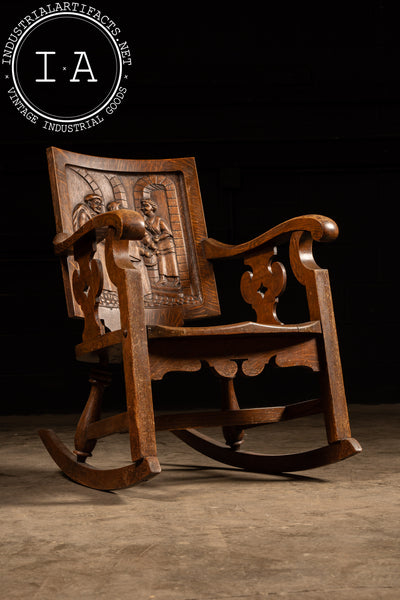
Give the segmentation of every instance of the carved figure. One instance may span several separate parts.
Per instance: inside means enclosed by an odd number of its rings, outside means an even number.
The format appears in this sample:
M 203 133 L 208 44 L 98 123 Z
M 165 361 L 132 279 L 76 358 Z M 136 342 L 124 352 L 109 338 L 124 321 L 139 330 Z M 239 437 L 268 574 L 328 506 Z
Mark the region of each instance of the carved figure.
M 124 208 L 123 204 L 121 200 L 111 200 L 107 205 L 107 211 L 112 211 L 122 209 Z
M 169 286 L 178 287 L 180 284 L 179 272 L 173 235 L 166 221 L 156 214 L 158 207 L 157 203 L 150 198 L 144 198 L 141 203 L 141 208 L 145 218 L 146 233 L 144 237 L 141 241 L 142 245 L 141 253 L 145 264 L 149 269 L 154 269 L 157 265 L 159 278 L 155 286 Z
M 73 227 L 75 231 L 95 216 L 104 212 L 104 202 L 101 193 L 90 193 L 85 196 L 83 202 L 78 203 L 74 208 L 72 215 Z M 100 306 L 105 306 L 114 308 L 118 307 L 118 300 L 116 292 L 109 278 L 107 270 L 104 268 L 102 269 L 103 283 L 103 289 L 100 296 Z M 101 261 L 103 268 L 105 265 L 105 249 L 103 241 L 97 244 L 96 258 Z M 90 186 L 94 189 L 98 188 L 96 182 L 91 177 Z M 85 179 L 88 180 L 89 174 L 85 171 Z
M 104 212 L 103 200 L 101 196 L 97 194 L 89 194 L 84 197 L 84 201 L 76 205 L 73 211 L 72 216 L 73 225 L 74 231 L 78 229 L 92 218 L 98 214 Z

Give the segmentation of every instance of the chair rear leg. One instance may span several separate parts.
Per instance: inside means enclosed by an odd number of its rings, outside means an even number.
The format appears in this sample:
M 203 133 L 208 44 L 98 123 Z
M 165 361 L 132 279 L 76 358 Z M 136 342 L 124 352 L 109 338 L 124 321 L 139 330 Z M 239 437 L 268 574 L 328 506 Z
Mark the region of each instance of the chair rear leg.
M 89 425 L 94 422 L 99 420 L 101 415 L 101 406 L 105 388 L 111 383 L 111 374 L 105 365 L 103 368 L 95 368 L 91 370 L 89 380 L 91 387 L 88 400 L 79 420 L 76 431 L 74 440 L 75 444 L 75 448 L 74 453 L 77 457 L 78 462 L 84 463 L 88 457 L 92 456 L 92 452 L 97 443 L 97 439 L 88 439 L 87 435 Z
M 220 379 L 222 403 L 222 409 L 235 410 L 240 409 L 237 399 L 234 386 L 234 382 L 232 378 L 222 378 Z M 236 451 L 239 450 L 244 440 L 244 431 L 242 428 L 233 426 L 224 426 L 222 429 L 226 444 L 231 447 L 231 449 Z
M 325 340 L 325 344 L 324 359 L 322 360 L 321 381 L 321 398 L 324 414 L 327 439 L 330 444 L 342 440 L 351 438 L 351 430 L 349 420 L 347 404 L 339 352 L 336 344 L 329 344 L 329 340 Z

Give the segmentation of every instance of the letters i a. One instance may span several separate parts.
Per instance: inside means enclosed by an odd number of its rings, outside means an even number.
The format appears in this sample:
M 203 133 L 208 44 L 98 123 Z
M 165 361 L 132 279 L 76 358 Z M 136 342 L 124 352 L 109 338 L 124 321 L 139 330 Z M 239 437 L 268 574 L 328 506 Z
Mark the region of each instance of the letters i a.
M 86 53 L 85 51 L 75 51 L 74 54 L 79 56 L 78 60 L 73 77 L 69 81 L 74 83 L 76 82 L 80 82 L 80 80 L 77 76 L 78 73 L 89 73 L 90 77 L 86 80 L 89 82 L 95 82 L 99 81 L 95 78 Z M 38 78 L 34 80 L 37 82 L 43 83 L 55 82 L 56 79 L 48 77 L 48 56 L 57 54 L 55 51 L 47 51 L 36 51 L 35 54 L 38 55 L 43 55 L 43 78 Z M 81 64 L 83 60 L 86 62 L 86 68 L 81 68 Z

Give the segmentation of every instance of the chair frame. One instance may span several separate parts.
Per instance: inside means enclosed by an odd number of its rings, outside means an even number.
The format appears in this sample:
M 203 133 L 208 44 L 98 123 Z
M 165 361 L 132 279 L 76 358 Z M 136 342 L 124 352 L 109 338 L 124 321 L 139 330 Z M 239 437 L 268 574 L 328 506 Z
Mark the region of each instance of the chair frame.
M 76 429 L 74 453 L 69 450 L 52 430 L 42 429 L 39 434 L 50 455 L 65 474 L 78 483 L 101 490 L 121 489 L 150 479 L 162 471 L 157 456 L 156 431 L 168 430 L 194 449 L 220 462 L 251 472 L 273 474 L 306 470 L 337 462 L 360 452 L 361 446 L 351 435 L 328 271 L 317 266 L 312 253 L 314 242 L 330 242 L 339 235 L 335 221 L 320 215 L 303 215 L 286 221 L 246 243 L 230 245 L 208 238 L 202 208 L 194 158 L 159 160 L 132 160 L 95 157 L 49 148 L 48 161 L 57 232 L 54 241 L 54 250 L 61 260 L 69 316 L 84 318 L 82 341 L 75 348 L 77 359 L 95 363 L 90 372 L 90 394 Z M 175 178 L 182 209 L 180 218 L 185 236 L 188 282 L 185 296 L 161 291 L 163 305 L 151 306 L 144 299 L 143 273 L 132 260 L 130 243 L 143 243 L 146 227 L 144 214 L 124 203 L 121 208 L 93 216 L 73 231 L 71 221 L 71 210 L 83 188 L 93 181 L 89 173 L 106 173 L 109 182 L 118 173 L 121 181 L 133 173 L 154 183 L 156 175 L 162 174 L 165 182 Z M 303 366 L 320 373 L 321 385 L 320 398 L 282 406 L 240 409 L 233 381 L 238 374 L 248 377 L 258 376 L 272 359 L 278 367 Z M 221 410 L 154 415 L 151 382 L 172 371 L 197 371 L 208 365 L 221 381 Z M 309 415 L 324 414 L 327 445 L 309 451 L 285 455 L 268 455 L 242 451 L 245 429 Z M 242 275 L 240 286 L 242 296 L 253 308 L 257 316 L 257 322 L 240 322 L 229 325 L 194 326 L 186 324 L 193 319 L 216 316 L 220 312 L 216 285 L 212 265 L 214 261 L 242 259 L 249 269 Z M 310 320 L 302 323 L 284 324 L 277 318 L 276 305 L 286 283 L 286 270 L 276 259 L 276 247 L 288 243 L 291 269 L 306 292 Z M 86 462 L 99 439 L 118 432 L 129 432 L 132 462 L 119 468 L 97 469 Z M 110 417 L 101 418 L 101 403 L 105 388 L 110 384 L 109 364 L 115 360 L 123 361 L 127 411 Z M 102 307 L 100 302 L 104 281 L 104 266 L 113 289 L 117 290 L 119 310 Z M 226 444 L 222 443 L 197 431 L 204 427 L 222 427 Z M 113 186 L 114 199 L 124 200 L 123 185 Z M 103 267 L 97 253 L 100 243 L 103 249 Z M 172 197 L 164 182 L 165 197 Z

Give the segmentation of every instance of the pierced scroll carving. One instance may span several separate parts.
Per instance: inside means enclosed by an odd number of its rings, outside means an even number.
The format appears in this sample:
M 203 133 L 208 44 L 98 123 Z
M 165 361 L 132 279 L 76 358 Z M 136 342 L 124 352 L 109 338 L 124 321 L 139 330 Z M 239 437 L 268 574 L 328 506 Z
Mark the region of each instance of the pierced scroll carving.
M 100 295 L 103 285 L 103 273 L 101 261 L 93 258 L 96 250 L 95 240 L 78 243 L 73 257 L 80 267 L 74 271 L 72 279 L 73 288 L 76 300 L 81 307 L 85 317 L 85 325 L 83 335 L 83 340 L 92 338 L 104 333 L 104 327 L 100 321 L 98 312 L 100 301 Z
M 244 263 L 251 267 L 251 271 L 247 271 L 242 275 L 240 287 L 242 296 L 247 303 L 251 304 L 257 315 L 257 322 L 269 324 L 280 323 L 276 313 L 276 309 L 280 296 L 286 288 L 286 272 L 284 266 L 280 262 L 273 260 L 277 252 L 275 246 L 253 255 L 245 259 Z

